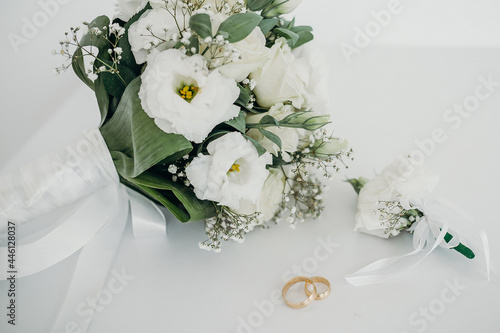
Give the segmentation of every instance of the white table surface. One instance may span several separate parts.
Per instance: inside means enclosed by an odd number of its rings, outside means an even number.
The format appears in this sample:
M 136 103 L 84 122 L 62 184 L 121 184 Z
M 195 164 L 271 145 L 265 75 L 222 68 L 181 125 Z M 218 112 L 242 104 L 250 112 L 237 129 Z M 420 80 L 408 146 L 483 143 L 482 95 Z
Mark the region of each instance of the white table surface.
M 498 203 L 500 199 L 500 131 L 500 86 L 456 129 L 442 118 L 447 109 L 473 95 L 483 76 L 500 83 L 500 5 L 494 1 L 402 1 L 405 10 L 348 64 L 338 46 L 342 41 L 352 43 L 355 26 L 362 27 L 371 20 L 370 11 L 388 7 L 386 1 L 362 1 L 352 4 L 348 1 L 304 0 L 296 13 L 300 23 L 314 25 L 319 41 L 324 44 L 332 67 L 331 79 L 332 111 L 336 134 L 348 138 L 356 153 L 356 160 L 331 183 L 326 210 L 321 219 L 298 225 L 295 231 L 284 224 L 250 233 L 244 244 L 226 243 L 220 255 L 199 250 L 197 243 L 205 238 L 202 223 L 183 224 L 169 218 L 167 239 L 135 240 L 129 226 L 112 268 L 134 277 L 94 318 L 89 332 L 371 332 L 499 332 L 500 286 L 498 276 L 487 282 L 483 268 L 478 262 L 471 262 L 452 251 L 438 249 L 414 270 L 386 283 L 363 287 L 353 287 L 345 282 L 344 276 L 378 259 L 408 252 L 412 249 L 410 234 L 388 240 L 352 232 L 357 197 L 344 179 L 348 177 L 371 176 L 397 157 L 419 149 L 416 142 L 429 138 L 434 129 L 441 127 L 448 137 L 426 159 L 428 171 L 442 176 L 435 193 L 456 203 L 475 218 L 475 223 L 488 232 L 493 264 L 498 264 L 500 225 L 498 221 Z M 6 33 L 21 31 L 22 19 L 40 11 L 40 4 L 32 0 L 19 3 L 2 3 L 0 17 L 4 45 L 0 57 L 3 68 L 0 117 L 0 170 L 9 170 L 41 155 L 58 149 L 98 123 L 98 111 L 92 92 L 70 73 L 56 77 L 50 71 L 62 60 L 49 54 L 67 27 L 102 13 L 112 14 L 112 2 L 74 0 L 60 6 L 56 15 L 16 54 L 10 46 Z M 62 296 L 76 258 L 71 258 L 45 271 L 18 281 L 19 298 L 18 323 L 15 329 L 7 325 L 1 309 L 0 332 L 47 332 L 56 310 L 51 308 Z M 331 296 L 304 309 L 293 310 L 282 304 L 270 306 L 273 292 L 281 290 L 293 267 L 307 274 L 324 276 L 333 283 Z M 5 303 L 7 286 L 0 281 L 0 305 Z M 316 249 L 329 240 L 335 244 L 329 253 Z M 454 295 L 449 283 L 462 286 Z M 428 317 L 422 314 L 426 308 L 431 308 Z

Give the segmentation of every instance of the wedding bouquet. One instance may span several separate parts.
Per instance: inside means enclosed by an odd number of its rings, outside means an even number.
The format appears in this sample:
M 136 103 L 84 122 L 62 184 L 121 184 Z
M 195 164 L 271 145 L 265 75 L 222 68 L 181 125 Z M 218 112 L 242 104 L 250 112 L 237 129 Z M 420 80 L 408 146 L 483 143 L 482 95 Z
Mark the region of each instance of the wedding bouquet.
M 337 171 L 344 158 L 352 158 L 345 140 L 328 135 L 325 126 L 330 123 L 327 99 L 327 71 L 320 53 L 310 42 L 313 38 L 311 27 L 297 25 L 282 15 L 293 11 L 300 0 L 120 0 L 118 4 L 118 15 L 111 21 L 107 16 L 100 16 L 80 27 L 69 30 L 59 52 L 68 59 L 57 71 L 62 72 L 71 66 L 75 73 L 95 94 L 101 115 L 100 132 L 106 143 L 122 183 L 169 209 L 177 219 L 183 222 L 204 220 L 208 239 L 200 244 L 201 248 L 219 251 L 222 240 L 242 241 L 245 234 L 257 227 L 285 219 L 292 225 L 309 217 L 317 218 L 323 209 L 321 177 L 330 178 L 332 171 Z

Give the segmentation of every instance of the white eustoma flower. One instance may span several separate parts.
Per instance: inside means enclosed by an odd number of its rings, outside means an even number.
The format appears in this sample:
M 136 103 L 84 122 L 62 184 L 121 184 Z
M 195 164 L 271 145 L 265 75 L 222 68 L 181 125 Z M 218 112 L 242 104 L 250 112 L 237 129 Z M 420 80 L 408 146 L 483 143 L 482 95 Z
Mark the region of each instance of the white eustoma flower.
M 385 233 L 385 227 L 381 224 L 380 217 L 378 210 L 381 206 L 380 202 L 387 202 L 400 201 L 407 202 L 424 198 L 431 193 L 438 180 L 438 177 L 426 174 L 422 166 L 417 164 L 409 158 L 399 158 L 384 169 L 382 173 L 366 183 L 359 193 L 358 204 L 358 212 L 356 216 L 356 222 L 354 230 L 363 232 L 383 238 L 387 238 L 391 235 Z
M 283 14 L 287 14 L 291 12 L 296 9 L 296 7 L 303 1 L 301 0 L 275 0 L 268 6 L 269 10 L 266 10 L 265 14 L 269 17 L 277 16 Z
M 283 196 L 285 192 L 286 179 L 284 174 L 281 170 L 273 168 L 269 168 L 269 175 L 265 182 L 259 198 L 255 203 L 245 200 L 241 200 L 239 209 L 235 210 L 236 213 L 249 215 L 259 211 L 260 214 L 258 219 L 261 223 L 270 221 L 274 216 L 278 210 L 283 200 Z
M 316 142 L 311 149 L 314 153 L 314 155 L 320 158 L 328 158 L 332 156 L 348 149 L 348 141 L 344 139 L 338 138 L 330 138 L 326 141 L 320 140 Z
M 270 53 L 270 49 L 266 47 L 266 39 L 259 27 L 256 27 L 246 38 L 238 42 L 231 44 L 238 58 L 234 59 L 228 63 L 221 66 L 219 68 L 220 73 L 229 78 L 234 79 L 239 82 L 243 81 L 252 72 L 254 72 L 264 65 L 268 58 Z
M 193 186 L 196 196 L 202 200 L 210 200 L 234 210 L 239 209 L 242 199 L 255 204 L 259 198 L 265 182 L 269 174 L 265 166 L 272 163 L 272 157 L 268 152 L 259 157 L 256 149 L 252 143 L 246 139 L 238 132 L 231 132 L 211 142 L 207 146 L 208 155 L 199 154 L 186 169 L 186 175 Z
M 280 137 L 282 144 L 282 152 L 295 152 L 299 143 L 300 135 L 300 130 L 295 128 L 271 126 L 264 129 Z M 295 108 L 291 105 L 283 105 L 282 103 L 278 103 L 270 108 L 268 112 L 257 114 L 248 113 L 246 119 L 247 123 L 259 123 L 262 117 L 268 115 L 273 117 L 278 120 L 282 120 L 289 115 L 295 112 Z M 262 135 L 260 131 L 256 129 L 250 129 L 246 134 L 258 142 L 269 152 L 277 156 L 280 150 L 279 147 L 263 135 Z
M 240 92 L 234 80 L 227 79 L 216 71 L 209 71 L 206 67 L 206 60 L 200 55 L 187 56 L 177 49 L 170 49 L 162 52 L 154 50 L 148 58 L 148 65 L 142 75 L 142 82 L 139 95 L 143 109 L 150 117 L 155 119 L 156 125 L 165 132 L 180 134 L 189 140 L 200 144 L 216 125 L 236 117 L 239 113 L 239 108 L 232 103 L 238 98 Z
M 116 17 L 126 22 L 134 15 L 144 8 L 148 2 L 148 0 L 118 0 L 115 5 L 116 7 Z
M 253 91 L 260 106 L 266 107 L 270 107 L 278 103 L 291 102 L 295 108 L 300 109 L 304 106 L 305 102 L 306 88 L 305 84 L 298 74 L 295 62 L 295 57 L 292 53 L 291 49 L 284 38 L 279 38 L 271 48 L 269 57 L 266 63 L 258 70 L 250 74 L 250 78 L 256 81 L 256 86 Z
M 314 42 L 310 42 L 299 47 L 293 50 L 293 54 L 296 60 L 294 65 L 296 69 L 297 75 L 301 81 L 305 83 L 305 101 L 302 107 L 306 109 L 311 109 L 320 113 L 328 113 L 330 101 L 329 95 L 330 96 L 328 89 L 329 85 L 329 78 L 330 70 L 327 59 L 322 51 Z
M 149 10 L 143 13 L 139 19 L 130 26 L 128 37 L 131 48 L 137 63 L 141 64 L 145 62 L 148 55 L 152 50 L 158 47 L 162 50 L 173 47 L 181 37 L 179 27 L 182 29 L 189 23 L 189 15 L 177 15 L 176 20 L 171 13 L 174 10 L 181 11 L 178 9 L 169 8 L 169 10 L 160 7 Z

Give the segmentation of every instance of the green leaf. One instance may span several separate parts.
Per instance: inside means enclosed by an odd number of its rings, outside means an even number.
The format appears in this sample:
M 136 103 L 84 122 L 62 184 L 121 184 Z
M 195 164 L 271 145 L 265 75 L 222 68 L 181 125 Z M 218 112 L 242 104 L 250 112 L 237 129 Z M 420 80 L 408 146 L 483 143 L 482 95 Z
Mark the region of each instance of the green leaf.
M 246 125 L 246 115 L 244 111 L 240 111 L 239 115 L 236 117 L 224 123 L 234 128 L 240 132 L 243 133 L 245 133 Z
M 109 96 L 105 88 L 103 82 L 102 77 L 100 74 L 98 78 L 94 83 L 95 89 L 95 93 L 99 108 L 101 115 L 101 120 L 99 126 L 99 127 L 103 125 L 108 115 L 109 109 Z
M 147 10 L 151 9 L 149 2 L 145 8 L 140 11 L 131 17 L 130 19 L 124 26 L 126 32 L 120 39 L 117 45 L 123 49 L 122 55 L 121 53 L 122 58 L 119 63 L 128 67 L 134 71 L 137 76 L 141 74 L 141 70 L 142 66 L 137 64 L 130 45 L 128 36 L 129 34 L 129 30 L 130 26 L 138 20 Z
M 296 48 L 314 39 L 314 35 L 312 33 L 312 28 L 309 26 L 298 26 L 291 29 L 291 30 L 299 36 L 298 41 L 294 44 L 293 48 Z
M 247 139 L 252 142 L 257 150 L 259 156 L 260 156 L 267 152 L 267 150 L 255 140 L 248 136 L 249 135 L 244 134 L 243 136 Z
M 106 124 L 101 127 L 101 132 L 107 144 L 114 162 L 117 170 L 120 175 L 126 178 L 134 178 L 158 163 L 175 154 L 188 154 L 192 149 L 191 143 L 181 135 L 166 133 L 159 129 L 151 118 L 143 111 L 138 94 L 141 83 L 140 78 L 136 78 L 127 86 L 114 115 Z
M 269 19 L 263 19 L 259 24 L 259 26 L 263 34 L 266 35 L 274 28 L 279 21 L 279 19 L 277 18 L 273 18 Z
M 247 8 L 251 10 L 252 11 L 259 11 L 269 6 L 273 1 L 274 0 L 247 0 Z
M 208 37 L 212 37 L 212 26 L 210 18 L 211 17 L 207 14 L 201 13 L 203 14 L 196 14 L 192 16 L 191 17 L 189 21 L 189 25 L 191 29 L 197 33 L 200 37 L 204 39 Z
M 191 189 L 181 184 L 173 182 L 165 177 L 151 171 L 148 171 L 135 178 L 126 180 L 140 187 L 159 201 L 167 208 L 182 222 L 186 222 L 203 220 L 212 217 L 216 214 L 215 206 L 213 202 L 204 200 L 199 200 Z
M 235 43 L 242 40 L 247 37 L 262 20 L 263 19 L 260 15 L 252 13 L 238 13 L 231 16 L 224 21 L 220 25 L 217 33 L 223 36 L 231 43 Z
M 236 104 L 240 106 L 245 107 L 249 104 L 250 100 L 250 96 L 249 91 L 248 89 L 239 84 L 238 85 L 238 86 L 240 90 L 240 94 L 238 98 L 235 103 Z
M 264 115 L 259 122 L 259 125 L 270 125 L 279 126 L 279 122 L 273 117 L 269 115 Z
M 72 66 L 73 70 L 78 77 L 90 88 L 95 91 L 95 86 L 93 81 L 89 79 L 86 73 L 85 64 L 84 65 L 83 54 L 81 48 L 77 48 L 72 57 Z
M 282 142 L 279 136 L 267 130 L 263 129 L 259 129 L 260 133 L 263 135 L 272 142 L 278 146 L 281 151 L 282 149 Z
M 128 84 L 137 77 L 133 70 L 126 66 L 119 65 L 118 63 L 117 68 L 118 73 L 101 72 L 98 76 L 102 77 L 103 83 L 106 90 L 110 95 L 120 98 L 123 94 Z M 101 61 L 96 61 L 95 65 L 99 67 L 98 63 L 105 63 L 107 68 L 112 67 L 114 63 L 110 60 L 99 60 Z
M 199 41 L 197 37 L 196 36 L 192 36 L 190 39 L 189 50 L 190 54 L 198 54 L 199 50 Z M 195 50 L 194 52 L 190 49 L 194 48 Z
M 90 22 L 88 26 L 89 32 L 82 37 L 80 41 L 81 46 L 92 46 L 98 48 L 100 52 L 101 50 L 109 48 L 109 43 L 105 37 L 108 33 L 108 30 L 103 30 L 103 28 L 109 29 L 110 19 L 106 16 L 103 15 L 96 18 L 91 22 Z M 91 32 L 93 28 L 97 28 L 101 31 L 100 35 L 93 34 Z
M 365 177 L 361 177 L 358 179 L 351 179 L 345 180 L 350 184 L 351 184 L 356 193 L 359 194 L 359 193 L 364 186 L 368 180 L 369 179 L 363 178 Z
M 299 35 L 292 31 L 287 29 L 281 28 L 275 28 L 273 31 L 280 36 L 285 37 L 290 47 L 294 46 L 297 42 L 299 38 Z

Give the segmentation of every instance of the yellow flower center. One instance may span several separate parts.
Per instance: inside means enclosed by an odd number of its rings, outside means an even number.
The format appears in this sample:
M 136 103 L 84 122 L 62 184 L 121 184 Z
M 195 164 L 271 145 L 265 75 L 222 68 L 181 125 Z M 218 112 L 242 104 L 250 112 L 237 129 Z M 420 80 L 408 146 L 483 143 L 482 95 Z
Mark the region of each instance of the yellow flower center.
M 235 163 L 234 163 L 228 171 L 228 173 L 234 172 L 237 171 L 235 172 L 240 172 L 240 165 Z
M 199 87 L 192 85 L 185 85 L 180 89 L 179 90 L 179 94 L 181 97 L 182 98 L 188 102 L 192 102 L 190 101 L 195 97 L 199 90 Z

